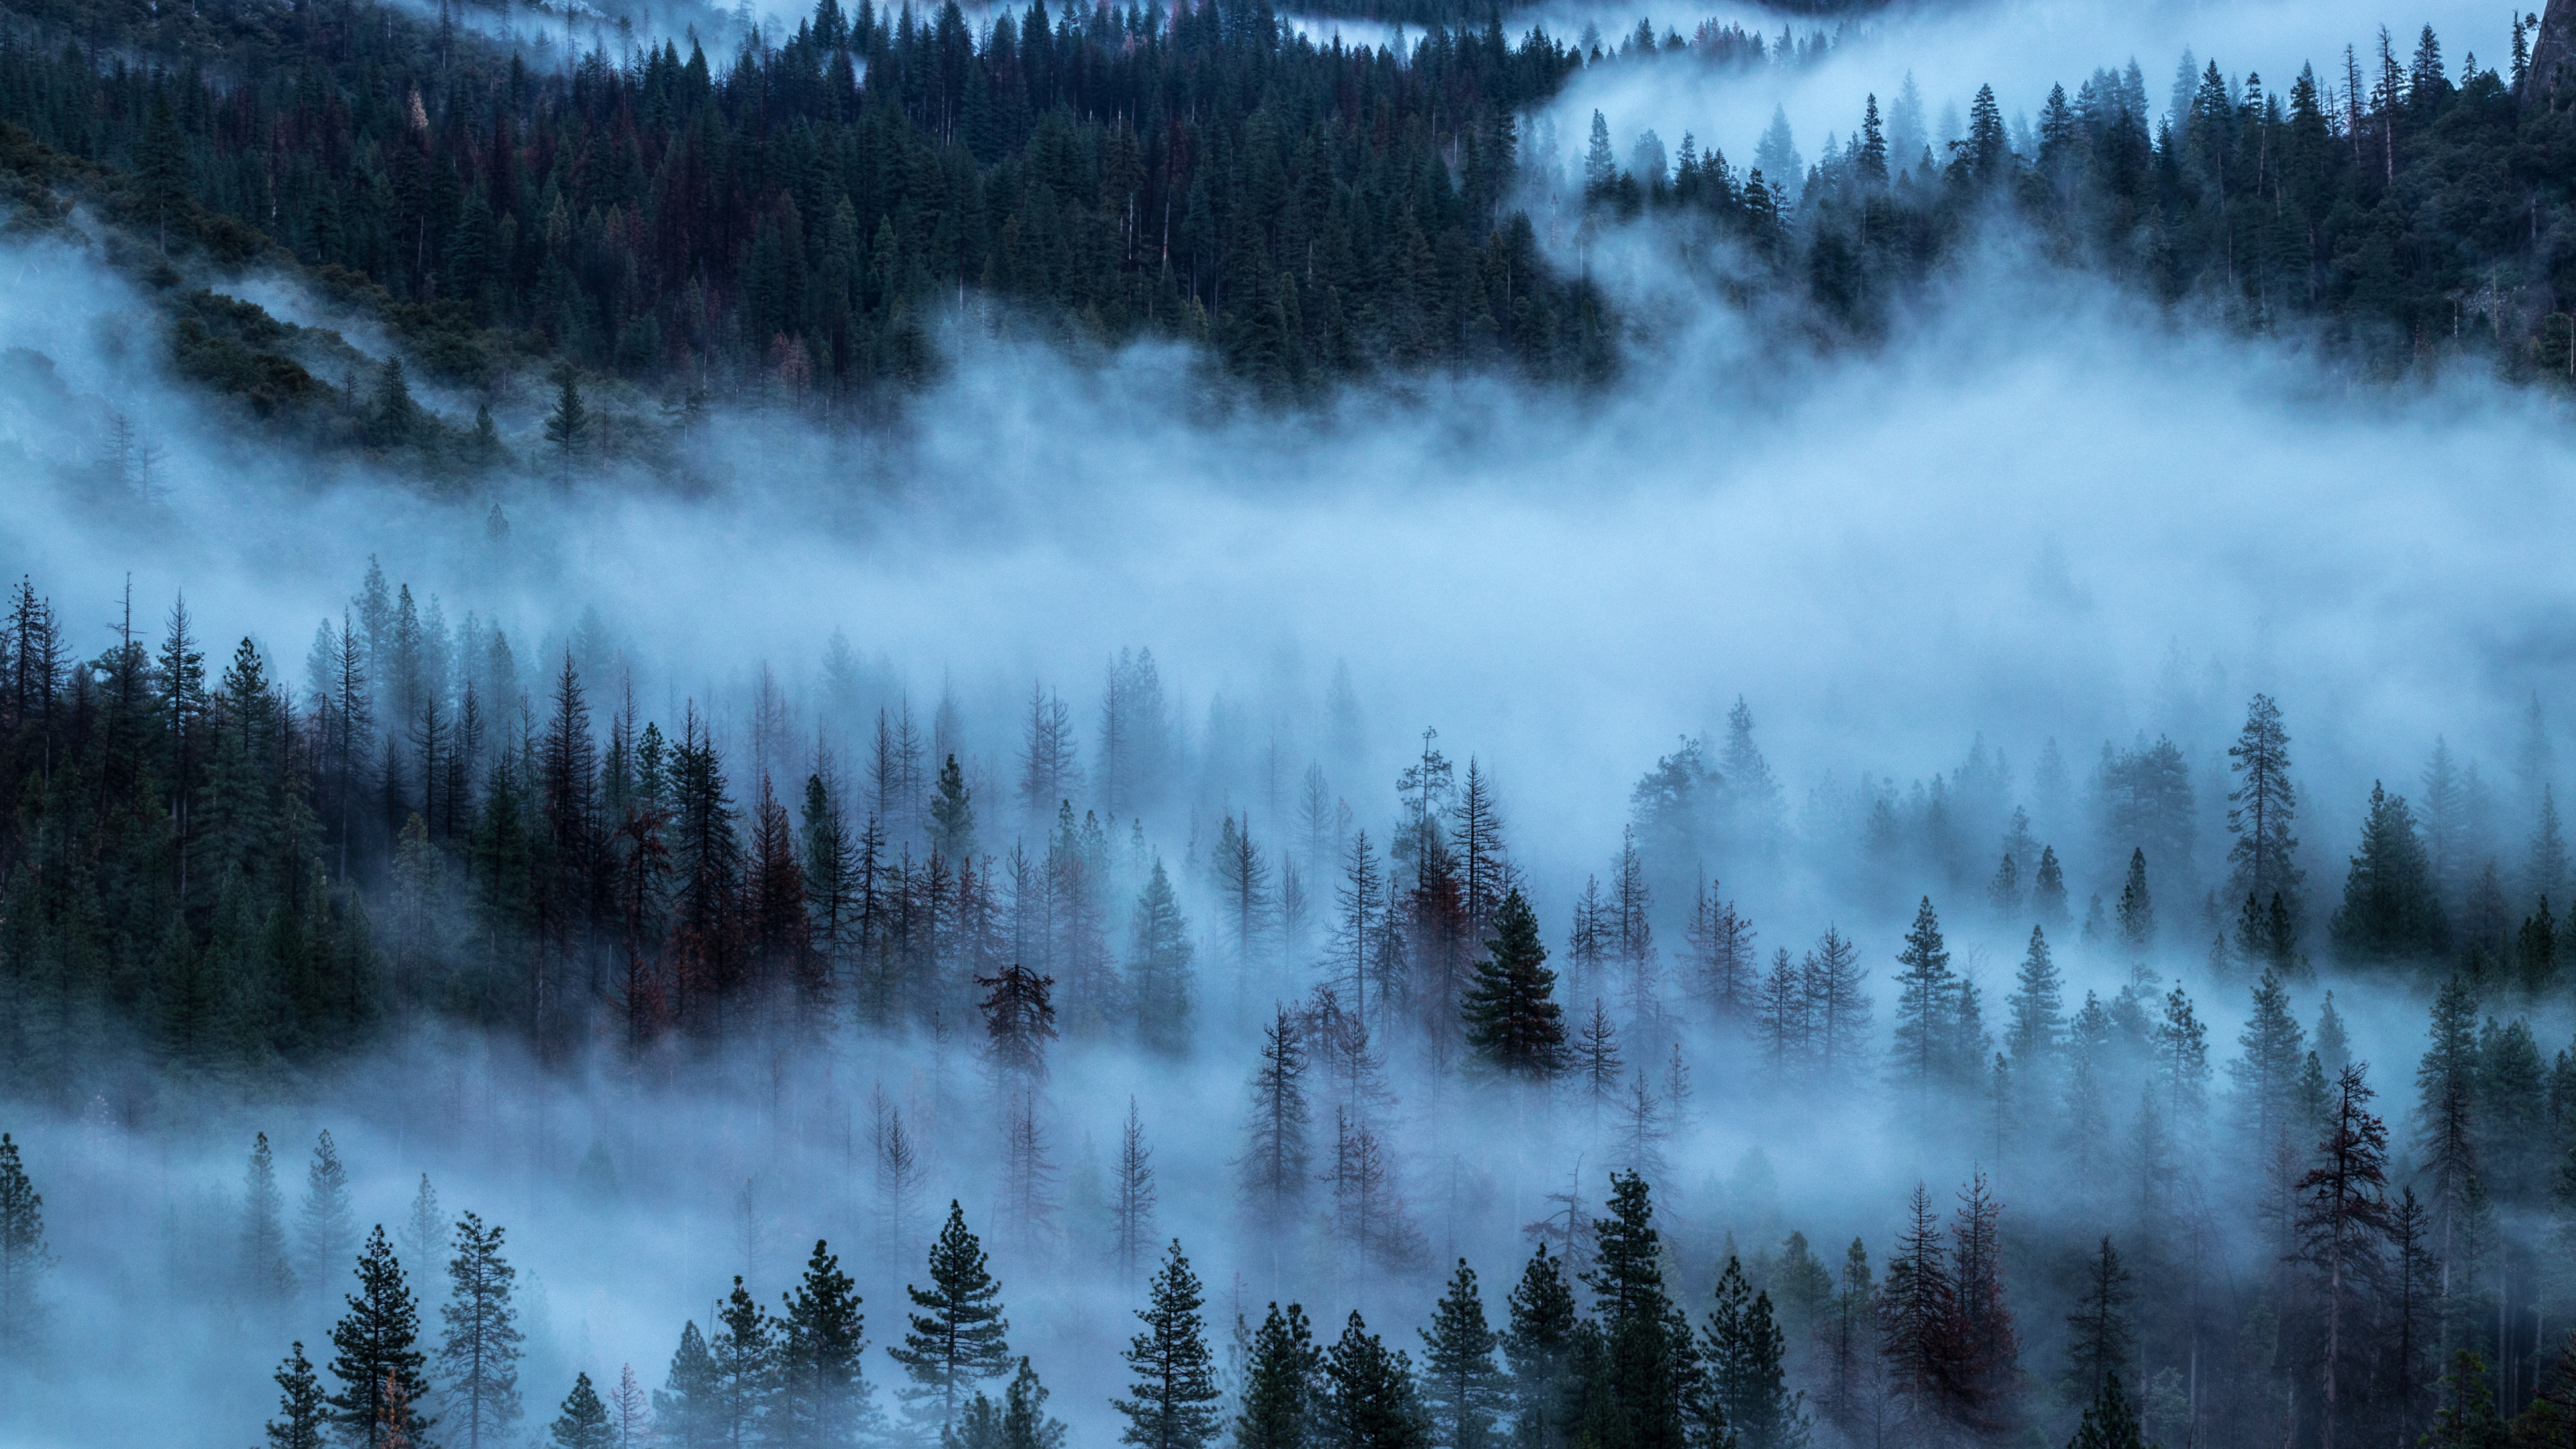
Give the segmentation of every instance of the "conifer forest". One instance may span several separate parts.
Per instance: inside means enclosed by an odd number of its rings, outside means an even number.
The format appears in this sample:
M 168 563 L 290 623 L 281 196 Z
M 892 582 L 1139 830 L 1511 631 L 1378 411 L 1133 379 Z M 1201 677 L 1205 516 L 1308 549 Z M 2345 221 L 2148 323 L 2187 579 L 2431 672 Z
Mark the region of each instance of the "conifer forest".
M 0 1449 L 2483 1449 L 2576 1449 L 2576 803 L 2576 249 L 2576 8 L 2306 0 L 1700 0 L 1700 9 L 1397 0 L 0 0 Z

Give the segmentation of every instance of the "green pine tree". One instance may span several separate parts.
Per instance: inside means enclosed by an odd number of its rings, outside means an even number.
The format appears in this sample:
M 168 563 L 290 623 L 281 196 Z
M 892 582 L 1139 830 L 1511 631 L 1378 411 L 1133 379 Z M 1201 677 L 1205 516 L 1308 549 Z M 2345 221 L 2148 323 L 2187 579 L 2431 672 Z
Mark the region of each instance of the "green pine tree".
M 943 1427 L 956 1420 L 961 1395 L 978 1381 L 1008 1372 L 1011 1364 L 998 1285 L 988 1271 L 986 1257 L 976 1236 L 967 1229 L 960 1205 L 952 1199 L 951 1212 L 928 1257 L 929 1290 L 907 1284 L 907 1292 L 914 1308 L 903 1343 L 889 1346 L 888 1354 L 904 1367 L 912 1382 L 904 1394 L 917 1417 L 928 1419 L 935 1411 L 937 1423 Z
M 1120 1439 L 1141 1449 L 1201 1449 L 1218 1433 L 1222 1395 L 1216 1385 L 1202 1315 L 1202 1288 L 1178 1242 L 1172 1242 L 1165 1263 L 1149 1285 L 1149 1306 L 1136 1312 L 1146 1330 L 1134 1336 L 1123 1357 L 1134 1377 L 1129 1398 L 1111 1402 L 1129 1421 Z
M 817 1240 L 797 1292 L 783 1300 L 786 1311 L 778 1320 L 778 1393 L 775 1431 L 787 1442 L 816 1449 L 856 1443 L 868 1428 L 871 1399 L 863 1377 L 864 1323 L 860 1296 L 824 1240 Z
M 2330 920 L 2329 933 L 2339 959 L 2351 966 L 2433 962 L 2445 955 L 2451 938 L 2448 920 L 2434 887 L 2429 861 L 2406 801 L 2374 783 L 2359 850 L 2351 857 L 2343 901 Z
M 554 1449 L 614 1449 L 615 1437 L 606 1406 L 597 1393 L 587 1373 L 578 1373 L 575 1385 L 563 1403 L 561 1412 L 550 1427 L 550 1442 Z
M 692 1320 L 685 1325 L 663 1388 L 653 1394 L 653 1415 L 662 1439 L 674 1449 L 712 1449 L 722 1441 L 720 1430 L 720 1369 L 698 1326 Z
M 706 1384 L 710 1392 L 708 1415 L 715 1429 L 715 1442 L 736 1446 L 759 1438 L 766 1430 L 776 1391 L 778 1326 L 752 1296 L 739 1274 L 718 1316 L 721 1328 L 709 1350 L 712 1372 Z
M 342 1442 L 367 1449 L 383 1449 L 390 1437 L 395 1395 L 407 1406 L 413 1443 L 434 1421 L 421 1412 L 428 1388 L 423 1373 L 425 1358 L 418 1345 L 419 1308 L 381 1225 L 372 1230 L 355 1270 L 359 1291 L 346 1296 L 347 1312 L 331 1332 L 335 1356 L 329 1367 L 343 1387 L 327 1400 Z
M 948 755 L 936 779 L 935 792 L 929 806 L 931 845 L 951 863 L 972 860 L 974 847 L 974 817 L 971 796 L 954 753 Z
M 556 402 L 544 421 L 545 440 L 557 449 L 561 474 L 568 481 L 577 457 L 587 446 L 592 428 L 590 414 L 581 394 L 574 369 L 568 361 L 557 366 L 553 378 L 556 388 Z
M 20 1149 L 8 1134 L 0 1133 L 0 1357 L 24 1357 L 37 1342 L 40 1320 L 39 1279 L 54 1261 L 45 1243 L 43 1203 L 23 1165 Z
M 1188 927 L 1161 859 L 1157 856 L 1136 901 L 1131 923 L 1132 950 L 1129 967 L 1130 998 L 1135 1006 L 1140 1040 L 1157 1050 L 1176 1055 L 1187 1047 L 1192 1000 L 1190 967 L 1193 953 Z
M 2103 1378 L 2101 1387 L 2084 1413 L 2077 1432 L 2070 1441 L 2069 1449 L 2147 1449 L 2138 1421 L 2121 1389 L 2119 1375 L 2111 1374 Z
M 1561 1264 L 1541 1242 L 1508 1298 L 1509 1318 L 1501 1343 L 1512 1371 L 1513 1443 L 1516 1449 L 1546 1449 L 1565 1438 L 1563 1406 L 1569 1362 L 1580 1317 L 1572 1289 Z
M 1253 1336 L 1234 1434 L 1238 1449 L 1306 1449 L 1315 1431 L 1323 1360 L 1300 1306 L 1292 1303 L 1284 1311 L 1274 1301 Z
M 1564 1068 L 1568 1057 L 1562 1007 L 1552 998 L 1556 974 L 1545 966 L 1547 955 L 1536 918 L 1523 893 L 1515 887 L 1504 898 L 1496 914 L 1484 957 L 1476 963 L 1476 977 L 1462 1005 L 1467 1041 L 1486 1063 L 1504 1076 L 1528 1080 L 1545 1080 Z
M 451 1293 L 440 1311 L 446 1328 L 438 1359 L 448 1402 L 463 1419 L 449 1431 L 464 1449 L 506 1444 L 522 1410 L 516 1373 L 522 1338 L 511 1296 L 516 1270 L 501 1256 L 505 1230 L 497 1225 L 486 1227 L 476 1213 L 468 1212 L 454 1224 L 453 1254 L 448 1269 Z
M 1343 1334 L 1323 1355 L 1317 1422 L 1320 1442 L 1331 1449 L 1426 1449 L 1431 1442 L 1429 1421 L 1421 1408 L 1409 1359 L 1402 1351 L 1389 1352 L 1378 1335 L 1369 1333 L 1359 1312 L 1351 1312 Z
M 1791 1393 L 1784 1380 L 1785 1337 L 1777 1322 L 1767 1293 L 1752 1291 L 1736 1257 L 1730 1253 L 1715 1291 L 1716 1303 L 1703 1328 L 1703 1349 L 1712 1395 L 1743 1449 L 1800 1449 L 1809 1435 L 1803 1393 Z
M 1509 1381 L 1494 1359 L 1502 1337 L 1488 1325 L 1474 1270 L 1461 1258 L 1429 1326 L 1420 1331 L 1424 1342 L 1422 1395 L 1430 1415 L 1434 1444 L 1444 1449 L 1486 1449 L 1496 1441 L 1495 1425 L 1509 1404 Z
M 279 1417 L 265 1424 L 268 1449 L 323 1449 L 329 1407 L 301 1341 L 297 1341 L 273 1376 L 280 1389 Z

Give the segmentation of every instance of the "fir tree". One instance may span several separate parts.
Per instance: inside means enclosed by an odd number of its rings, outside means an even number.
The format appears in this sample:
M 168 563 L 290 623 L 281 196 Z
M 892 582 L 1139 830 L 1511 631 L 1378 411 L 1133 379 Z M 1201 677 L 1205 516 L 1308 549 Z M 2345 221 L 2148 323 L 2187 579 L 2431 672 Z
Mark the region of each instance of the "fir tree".
M 240 1274 L 247 1293 L 255 1300 L 275 1303 L 291 1296 L 295 1280 L 288 1260 L 283 1215 L 283 1197 L 277 1181 L 272 1151 L 264 1133 L 258 1133 L 245 1170 L 243 1223 Z
M 381 1449 L 388 1444 L 395 1397 L 415 1406 L 425 1397 L 424 1356 L 418 1347 L 419 1308 L 380 1225 L 371 1232 L 356 1268 L 358 1291 L 347 1296 L 348 1312 L 331 1331 L 335 1356 L 329 1367 L 343 1387 L 327 1401 L 343 1443 Z M 416 1434 L 434 1422 L 413 1412 L 409 1426 Z
M 662 1437 L 675 1449 L 712 1449 L 722 1441 L 719 1402 L 719 1367 L 696 1323 L 685 1324 L 663 1388 L 653 1394 L 654 1417 Z
M 717 1318 L 722 1327 L 708 1351 L 706 1416 L 702 1422 L 712 1429 L 712 1442 L 732 1446 L 757 1441 L 766 1431 L 776 1392 L 778 1323 L 762 1309 L 738 1274 Z M 681 1365 L 675 1358 L 674 1383 L 678 1381 Z M 685 1334 L 681 1352 L 690 1348 Z
M 1755 1292 L 1746 1281 L 1739 1260 L 1730 1253 L 1715 1291 L 1716 1304 L 1701 1329 L 1702 1354 L 1707 1366 L 1712 1396 L 1723 1413 L 1723 1421 L 1742 1449 L 1796 1449 L 1808 1439 L 1803 1394 L 1788 1390 L 1785 1377 L 1786 1339 L 1774 1315 L 1768 1292 Z
M 2148 884 L 2145 856 L 2142 849 L 2133 849 L 2123 886 L 2114 910 L 2122 945 L 2131 955 L 2133 960 L 2143 961 L 2152 949 L 2156 930 L 2155 915 Z
M 1903 969 L 1898 978 L 1898 997 L 1892 1072 L 1899 1084 L 1916 1098 L 1918 1110 L 1928 1107 L 1932 1088 L 1945 1077 L 1950 1065 L 1950 1032 L 1944 1028 L 1954 1009 L 1957 983 L 1931 902 L 1924 896 L 1897 960 Z
M 1160 857 L 1155 858 L 1145 886 L 1140 890 L 1132 916 L 1129 994 L 1135 1006 L 1140 1040 L 1159 1051 L 1177 1055 L 1187 1047 L 1193 998 L 1190 968 L 1194 948 L 1188 934 L 1188 926 Z
M 1431 1415 L 1432 1443 L 1443 1449 L 1486 1449 L 1496 1441 L 1495 1425 L 1509 1403 L 1506 1379 L 1494 1358 L 1502 1337 L 1488 1325 L 1473 1269 L 1461 1258 L 1444 1295 L 1435 1307 L 1431 1324 L 1420 1332 L 1424 1342 L 1422 1397 Z
M 1239 1449 L 1308 1449 L 1319 1427 L 1318 1400 L 1322 1390 L 1322 1356 L 1299 1305 L 1292 1303 L 1284 1311 L 1273 1301 L 1253 1336 L 1233 1434 Z
M 1158 1193 L 1150 1148 L 1145 1142 L 1136 1101 L 1131 1097 L 1129 1114 L 1123 1125 L 1111 1204 L 1113 1245 L 1123 1281 L 1132 1282 L 1147 1240 L 1152 1236 Z
M 357 1244 L 356 1222 L 350 1204 L 347 1173 L 327 1129 L 319 1134 L 309 1169 L 306 1192 L 299 1209 L 298 1236 L 304 1264 L 300 1277 L 316 1292 L 333 1279 Z
M 1500 1342 L 1512 1372 L 1512 1443 L 1516 1449 L 1545 1449 L 1564 1438 L 1562 1403 L 1579 1317 L 1573 1293 L 1559 1260 L 1541 1242 L 1508 1297 L 1509 1318 Z
M 861 1297 L 824 1240 L 817 1240 L 796 1291 L 781 1300 L 786 1312 L 776 1317 L 777 1392 L 771 1433 L 779 1442 L 814 1449 L 858 1443 L 869 1426 L 871 1402 L 862 1367 L 865 1331 Z
M 1248 1147 L 1242 1161 L 1246 1197 L 1272 1223 L 1284 1222 L 1302 1201 L 1309 1177 L 1308 1110 L 1304 1083 L 1308 1068 L 1303 1032 L 1291 1012 L 1281 1006 L 1271 1024 L 1264 1027 L 1258 1065 L 1251 1086 L 1251 1118 Z
M 1410 1361 L 1401 1351 L 1390 1352 L 1379 1337 L 1368 1332 L 1359 1312 L 1353 1311 L 1340 1338 L 1323 1354 L 1316 1442 L 1332 1449 L 1422 1449 L 1429 1444 L 1429 1425 L 1419 1403 Z
M 328 1404 L 302 1343 L 298 1340 L 273 1376 L 280 1389 L 279 1415 L 265 1425 L 268 1449 L 324 1449 L 329 1418 Z
M 521 1410 L 516 1368 L 522 1339 L 511 1294 L 517 1271 L 502 1257 L 504 1230 L 496 1225 L 488 1228 L 470 1211 L 455 1223 L 454 1252 L 448 1267 L 450 1297 L 440 1310 L 446 1330 L 437 1361 L 444 1382 L 451 1438 L 466 1449 L 505 1444 Z
M 614 1449 L 615 1439 L 607 1408 L 585 1372 L 577 1375 L 575 1385 L 564 1401 L 559 1415 L 550 1426 L 549 1441 L 554 1449 Z
M 1508 1078 L 1543 1081 L 1564 1067 L 1565 1037 L 1561 1008 L 1553 999 L 1555 974 L 1545 966 L 1546 954 L 1534 913 L 1517 887 L 1504 896 L 1494 916 L 1493 934 L 1477 967 L 1476 981 L 1463 1005 L 1468 1045 L 1496 1070 Z
M 1218 1434 L 1222 1394 L 1217 1387 L 1203 1319 L 1201 1286 L 1176 1240 L 1150 1286 L 1148 1306 L 1136 1312 L 1146 1329 L 1133 1337 L 1123 1357 L 1134 1379 L 1127 1398 L 1111 1402 L 1129 1420 L 1120 1441 L 1144 1449 L 1201 1449 Z
M 544 420 L 544 437 L 558 451 L 559 476 L 569 482 L 576 457 L 587 449 L 591 428 L 591 418 L 579 388 L 574 368 L 567 362 L 558 366 L 552 378 L 556 389 L 555 402 Z
M 2069 1449 L 2148 1449 L 2135 1413 L 2129 1407 L 2121 1389 L 2118 1374 L 2103 1377 L 2100 1388 L 2085 1411 L 2076 1434 L 2070 1441 Z
M 2117 1379 L 2130 1361 L 2132 1337 L 2127 1309 L 2133 1295 L 2128 1276 L 2108 1235 L 2101 1237 L 2097 1250 L 2085 1259 L 2076 1307 L 2067 1316 L 2070 1369 L 2067 1384 L 2071 1396 L 2099 1396 L 2105 1384 Z
M 928 1257 L 929 1289 L 906 1285 L 913 1308 L 903 1342 L 887 1349 L 913 1382 L 905 1395 L 919 1417 L 947 1425 L 956 1419 L 960 1396 L 978 1381 L 1007 1373 L 1011 1364 L 997 1282 L 989 1275 L 984 1250 L 965 1222 L 961 1206 L 953 1200 L 949 1216 Z
M 2302 875 L 2295 862 L 2297 841 L 2292 831 L 2297 799 L 2289 775 L 2288 736 L 2273 698 L 2257 693 L 2249 704 L 2247 718 L 2237 742 L 2229 748 L 2230 769 L 2239 779 L 2228 795 L 2227 829 L 2235 838 L 2229 849 L 2228 899 L 2243 896 L 2267 901 L 2277 895 L 2287 903 L 2299 900 Z
M 2062 867 L 2051 847 L 2043 846 L 2032 889 L 2032 911 L 2037 924 L 2044 928 L 2063 931 L 2070 919 Z
M 2342 905 L 2335 912 L 2329 927 L 2338 957 L 2350 965 L 2376 965 L 2436 959 L 2447 949 L 2450 934 L 2447 919 L 2432 884 L 2429 865 L 2405 800 L 2374 784 L 2359 851 L 2352 857 Z

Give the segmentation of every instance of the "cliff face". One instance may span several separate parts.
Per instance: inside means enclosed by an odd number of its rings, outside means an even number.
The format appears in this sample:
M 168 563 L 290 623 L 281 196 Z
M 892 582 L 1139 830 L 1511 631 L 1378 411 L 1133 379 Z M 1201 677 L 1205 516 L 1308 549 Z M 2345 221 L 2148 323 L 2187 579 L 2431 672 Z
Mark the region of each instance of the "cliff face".
M 2533 39 L 2527 79 L 2521 101 L 2525 107 L 2565 105 L 2576 101 L 2576 0 L 2549 0 Z

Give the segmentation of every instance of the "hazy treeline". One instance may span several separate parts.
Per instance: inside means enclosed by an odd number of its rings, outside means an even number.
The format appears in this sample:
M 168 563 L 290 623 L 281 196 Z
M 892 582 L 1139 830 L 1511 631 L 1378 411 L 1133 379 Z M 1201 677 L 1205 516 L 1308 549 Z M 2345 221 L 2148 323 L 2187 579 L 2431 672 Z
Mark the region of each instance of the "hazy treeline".
M 1040 685 L 1008 724 L 971 727 L 952 695 L 920 721 L 878 670 L 836 641 L 801 718 L 769 676 L 742 702 L 681 703 L 669 728 L 639 711 L 611 635 L 589 619 L 540 665 L 476 615 L 457 625 L 375 571 L 318 634 L 296 684 L 253 643 L 214 647 L 182 606 L 86 659 L 31 583 L 13 595 L 0 693 L 7 738 L 0 1035 L 13 1098 L 178 1121 L 195 1086 L 257 1093 L 443 1019 L 493 1028 L 563 1067 L 600 1060 L 623 1080 L 685 1084 L 697 1059 L 934 1051 L 985 1060 L 987 1101 L 927 1110 L 991 1116 L 997 1220 L 1133 1268 L 1155 1250 L 1139 1224 L 1151 1154 L 1136 1123 L 1089 1209 L 1068 1203 L 1051 1059 L 1079 1045 L 1216 1073 L 1243 1092 L 1223 1165 L 1239 1208 L 1183 1229 L 1345 1301 L 1437 1277 L 1421 1162 L 1471 1102 L 1522 1115 L 1552 1161 L 1577 1164 L 1527 1233 L 1590 1286 L 1591 1329 L 1551 1307 L 1566 1345 L 1485 1402 L 1539 1444 L 1835 1432 L 1857 1443 L 2067 1434 L 2088 1404 L 2100 1434 L 2134 1402 L 2160 1442 L 2415 1434 L 2520 1413 L 2530 1442 L 2554 1444 L 2555 1361 L 2576 1147 L 2576 1051 L 2545 1046 L 2567 1028 L 2556 900 L 2569 881 L 2536 705 L 2508 795 L 2438 748 L 2411 803 L 2381 785 L 2331 873 L 2297 829 L 2315 805 L 2278 707 L 2257 694 L 2228 742 L 2197 756 L 2168 737 L 2105 746 L 2082 785 L 2052 743 L 2026 783 L 1987 745 L 1922 784 L 1820 782 L 1794 815 L 1740 703 L 1718 742 L 1687 741 L 1638 778 L 1623 839 L 1584 885 L 1529 878 L 1493 777 L 1422 736 L 1384 794 L 1330 778 L 1366 779 L 1357 700 L 1337 681 L 1307 754 L 1262 746 L 1220 699 L 1187 731 L 1149 652 L 1118 656 L 1082 708 Z M 1958 1167 L 1960 1214 L 1918 1195 L 1900 1240 L 1820 1252 L 1755 1191 L 1649 1206 L 1644 1189 L 1694 1157 L 1712 1086 L 1724 1103 L 1883 1124 Z M 1331 1442 L 1452 1442 L 1431 1383 L 1388 1356 L 1360 1389 L 1299 1369 L 1326 1418 L 1364 1403 L 1396 1426 Z M 2362 1063 L 2320 970 L 2377 1012 L 2432 993 L 2409 1109 L 2391 1127 L 2370 1094 L 2399 1096 L 2404 1063 Z M 1812 870 L 1851 919 L 1760 929 L 1703 861 L 1744 882 Z M 925 1188 L 902 1108 L 881 1097 L 866 1148 L 889 1215 Z M 736 1372 L 783 1384 L 754 1282 Z M 10 1304 L 41 1306 L 46 1269 L 31 1228 L 10 1251 Z M 2010 989 L 1953 953 L 1957 936 L 2012 943 Z M 354 1241 L 275 1276 L 322 1294 Z M 360 1296 L 401 1318 L 389 1245 Z M 277 1255 L 196 1267 L 229 1294 Z M 1650 1298 L 1628 1260 L 1671 1279 L 1672 1311 Z M 2232 1055 L 2209 1021 L 2244 1004 Z M 1603 1200 L 1601 1169 L 1638 1174 Z M 1284 1319 L 1271 1349 L 1302 1363 Z

